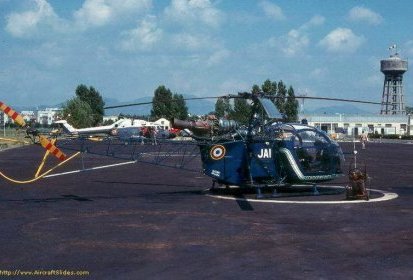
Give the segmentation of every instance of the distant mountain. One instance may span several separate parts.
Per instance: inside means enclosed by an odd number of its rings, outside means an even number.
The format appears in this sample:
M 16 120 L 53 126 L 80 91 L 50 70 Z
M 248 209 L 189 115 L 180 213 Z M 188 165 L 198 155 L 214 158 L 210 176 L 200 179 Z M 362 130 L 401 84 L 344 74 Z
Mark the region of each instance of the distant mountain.
M 378 112 L 366 110 L 351 104 L 345 104 L 343 105 L 325 106 L 313 109 L 305 109 L 304 114 L 334 114 L 338 113 L 345 114 L 367 114 L 376 113 Z M 198 100 L 187 100 L 186 102 L 190 114 L 201 115 L 214 111 L 215 104 L 216 100 L 212 99 L 200 99 Z M 140 115 L 149 115 L 152 108 L 152 104 L 135 106 L 104 110 L 106 115 L 117 115 L 121 114 Z M 114 98 L 104 98 L 105 106 L 113 106 L 137 103 L 151 102 L 153 97 L 147 96 L 145 97 L 139 98 L 128 101 L 122 102 Z M 13 109 L 19 112 L 24 111 L 33 111 L 42 110 L 46 108 L 51 108 L 62 107 L 62 104 L 57 104 L 53 105 L 23 106 L 13 106 Z M 200 96 L 188 95 L 184 95 L 184 98 L 196 98 Z
M 200 115 L 207 114 L 212 111 L 214 111 L 215 103 L 214 99 L 209 100 L 205 99 L 199 100 L 187 100 L 186 103 L 188 110 L 190 114 Z M 149 115 L 152 108 L 152 104 L 147 104 L 143 105 L 139 105 L 135 106 L 118 108 L 105 110 L 105 115 L 117 115 L 121 114 L 140 115 Z M 140 98 L 136 99 L 130 101 L 122 102 L 114 98 L 104 98 L 105 106 L 114 106 L 130 104 L 152 102 L 152 97 L 150 96 Z M 13 106 L 13 109 L 18 112 L 25 111 L 35 111 L 42 110 L 46 108 L 61 108 L 64 104 L 57 104 L 53 105 L 49 105 L 27 106 Z M 184 95 L 184 98 L 195 98 L 199 96 L 188 95 Z
M 309 110 L 305 110 L 304 114 L 305 113 L 310 114 L 333 114 L 337 113 L 348 114 L 369 114 L 374 113 L 374 112 L 362 109 L 356 106 L 350 104 L 347 104 L 343 105 L 337 105 L 321 107 L 315 109 Z
M 128 107 L 109 109 L 105 110 L 105 114 L 108 115 L 131 114 L 129 115 L 149 115 L 152 108 L 152 104 L 147 104 L 143 105 L 139 105 Z M 215 104 L 215 100 L 187 100 L 186 103 L 189 113 L 199 115 L 206 114 L 214 110 Z M 151 102 L 153 98 L 148 96 L 125 102 L 121 102 L 116 99 L 110 98 L 104 99 L 106 106 L 116 106 L 130 104 Z M 184 98 L 193 98 L 198 96 L 184 95 Z
M 61 108 L 62 106 L 62 104 L 57 104 L 59 105 L 45 105 L 31 106 L 25 105 L 27 106 L 20 106 L 18 105 L 14 106 L 14 105 L 12 106 L 13 110 L 18 111 L 16 112 L 27 111 L 34 111 L 43 110 L 47 108 Z
M 152 104 L 146 104 L 148 105 L 144 105 L 125 107 L 110 109 L 106 109 L 105 111 L 105 115 L 117 115 L 121 114 L 128 115 L 149 115 L 152 108 Z M 106 106 L 115 106 L 131 104 L 140 103 L 150 102 L 152 101 L 152 97 L 144 97 L 140 98 L 125 102 L 121 102 L 116 99 L 112 98 L 108 99 L 104 99 L 105 105 Z
M 189 113 L 199 115 L 207 114 L 215 110 L 215 107 L 216 99 L 200 99 L 196 100 L 187 100 L 186 102 L 188 109 Z M 195 98 L 200 96 L 184 95 L 184 98 Z

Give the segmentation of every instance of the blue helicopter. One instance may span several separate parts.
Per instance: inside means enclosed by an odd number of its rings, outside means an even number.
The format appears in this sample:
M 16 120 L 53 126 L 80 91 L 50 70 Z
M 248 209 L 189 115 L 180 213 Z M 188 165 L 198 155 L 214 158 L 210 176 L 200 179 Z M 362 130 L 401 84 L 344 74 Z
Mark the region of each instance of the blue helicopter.
M 256 188 L 257 197 L 263 197 L 262 188 L 271 188 L 275 191 L 281 187 L 299 185 L 309 185 L 314 186 L 319 183 L 335 179 L 343 175 L 341 166 L 344 161 L 344 157 L 340 146 L 319 129 L 304 124 L 288 123 L 282 123 L 283 117 L 277 109 L 272 100 L 273 96 L 269 96 L 264 93 L 249 93 L 245 92 L 234 95 L 229 95 L 222 97 L 230 99 L 241 98 L 250 100 L 251 114 L 247 125 L 242 126 L 232 120 L 214 118 L 204 121 L 185 121 L 174 119 L 171 126 L 187 132 L 186 140 L 168 139 L 159 139 L 154 146 L 154 139 L 142 137 L 137 141 L 132 137 L 125 137 L 125 135 L 111 135 L 96 143 L 84 138 L 66 140 L 59 140 L 58 147 L 65 149 L 90 153 L 189 170 L 193 171 L 194 159 L 199 159 L 199 152 L 202 165 L 202 173 L 212 178 L 214 188 L 217 184 L 221 186 L 238 186 L 242 188 Z M 141 105 L 135 104 L 107 107 L 105 109 L 120 107 Z
M 262 197 L 261 187 L 276 187 L 298 184 L 308 184 L 313 185 L 338 178 L 343 174 L 341 166 L 344 161 L 343 153 L 339 145 L 322 131 L 316 128 L 303 124 L 291 124 L 279 122 L 283 117 L 269 97 L 262 93 L 240 93 L 236 96 L 231 96 L 227 98 L 245 98 L 251 100 L 252 112 L 247 126 L 243 127 L 231 120 L 213 120 L 201 122 L 189 122 L 178 120 L 173 120 L 173 127 L 194 131 L 192 137 L 196 140 L 201 152 L 202 170 L 204 174 L 212 178 L 214 183 L 227 186 L 232 185 L 244 187 L 255 187 L 257 191 L 257 196 Z M 259 113 L 261 107 L 264 111 L 266 116 Z

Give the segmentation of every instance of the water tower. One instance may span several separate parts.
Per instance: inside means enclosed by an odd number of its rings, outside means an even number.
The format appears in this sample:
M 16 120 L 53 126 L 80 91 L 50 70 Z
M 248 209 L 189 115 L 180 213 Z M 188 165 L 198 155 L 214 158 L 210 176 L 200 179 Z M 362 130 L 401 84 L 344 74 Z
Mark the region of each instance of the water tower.
M 381 72 L 385 75 L 382 96 L 381 115 L 391 115 L 404 114 L 406 113 L 405 109 L 403 89 L 403 75 L 408 69 L 408 64 L 407 60 L 401 59 L 397 51 L 396 45 L 389 48 L 394 53 L 391 53 L 389 58 L 381 60 Z

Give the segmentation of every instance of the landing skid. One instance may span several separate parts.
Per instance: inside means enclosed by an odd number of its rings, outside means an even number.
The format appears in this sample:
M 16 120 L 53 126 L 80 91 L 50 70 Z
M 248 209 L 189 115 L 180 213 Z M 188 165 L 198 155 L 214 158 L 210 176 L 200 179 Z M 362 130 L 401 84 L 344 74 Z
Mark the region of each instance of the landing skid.
M 342 189 L 323 187 L 316 184 L 306 185 L 275 184 L 259 184 L 239 186 L 232 186 L 221 184 L 217 181 L 213 181 L 210 189 L 209 190 L 211 193 L 223 195 L 255 195 L 255 199 L 266 199 L 286 197 L 309 196 L 320 196 L 325 195 L 338 194 L 344 192 Z

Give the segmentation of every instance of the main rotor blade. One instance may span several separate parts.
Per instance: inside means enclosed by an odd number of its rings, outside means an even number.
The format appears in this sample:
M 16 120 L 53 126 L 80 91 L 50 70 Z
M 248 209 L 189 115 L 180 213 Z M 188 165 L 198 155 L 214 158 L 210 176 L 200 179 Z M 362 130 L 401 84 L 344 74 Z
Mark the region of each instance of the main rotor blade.
M 13 110 L 13 109 L 2 102 L 0 100 L 0 110 L 1 110 L 5 113 L 10 117 L 12 118 L 14 122 L 15 122 L 19 125 L 23 127 L 26 125 L 26 124 L 23 118 L 20 114 Z
M 67 157 L 64 153 L 53 144 L 50 140 L 45 137 L 41 135 L 40 134 L 39 139 L 41 146 L 47 150 L 52 154 L 62 161 L 66 159 Z
M 137 106 L 152 104 L 154 103 L 151 101 L 149 101 L 147 102 L 133 103 L 121 105 L 117 105 L 104 107 L 104 109 L 110 109 L 126 107 Z M 228 97 L 226 96 L 216 96 L 212 97 L 200 97 L 184 98 L 185 101 L 192 100 L 212 99 L 216 99 L 224 97 Z
M 381 105 L 386 103 L 384 103 L 371 101 L 367 101 L 351 99 L 334 98 L 324 97 L 299 96 L 295 96 L 295 99 L 301 99 L 320 100 L 333 101 L 344 102 L 357 103 L 366 104 Z M 231 95 L 216 96 L 202 97 L 198 97 L 184 98 L 185 101 L 192 100 L 214 99 L 225 98 L 246 98 L 243 96 L 237 95 L 233 95 L 229 94 Z M 152 103 L 154 102 L 150 101 L 148 102 L 134 103 L 121 105 L 109 106 L 103 108 L 105 109 L 110 109 L 126 107 L 145 105 L 154 104 Z M 274 99 L 289 98 L 285 96 L 282 97 L 273 95 L 271 95 L 264 93 L 264 96 L 270 98 L 270 99 Z
M 41 135 L 39 135 L 39 139 L 41 146 L 47 150 L 52 154 L 62 161 L 66 159 L 66 155 L 59 149 L 48 139 L 45 137 Z M 0 102 L 0 109 L 10 117 L 18 124 L 22 127 L 23 127 L 27 126 L 22 116 L 11 108 L 2 102 Z
M 154 102 L 150 101 L 152 102 L 148 102 L 134 103 L 121 105 L 109 106 L 104 107 L 104 109 L 110 109 L 126 107 L 136 106 L 152 104 Z
M 350 99 L 332 98 L 323 97 L 319 97 L 301 96 L 295 96 L 296 99 L 305 99 L 322 100 L 333 101 L 346 102 L 355 103 L 372 104 L 377 105 L 386 104 L 384 103 L 371 101 L 367 101 Z

